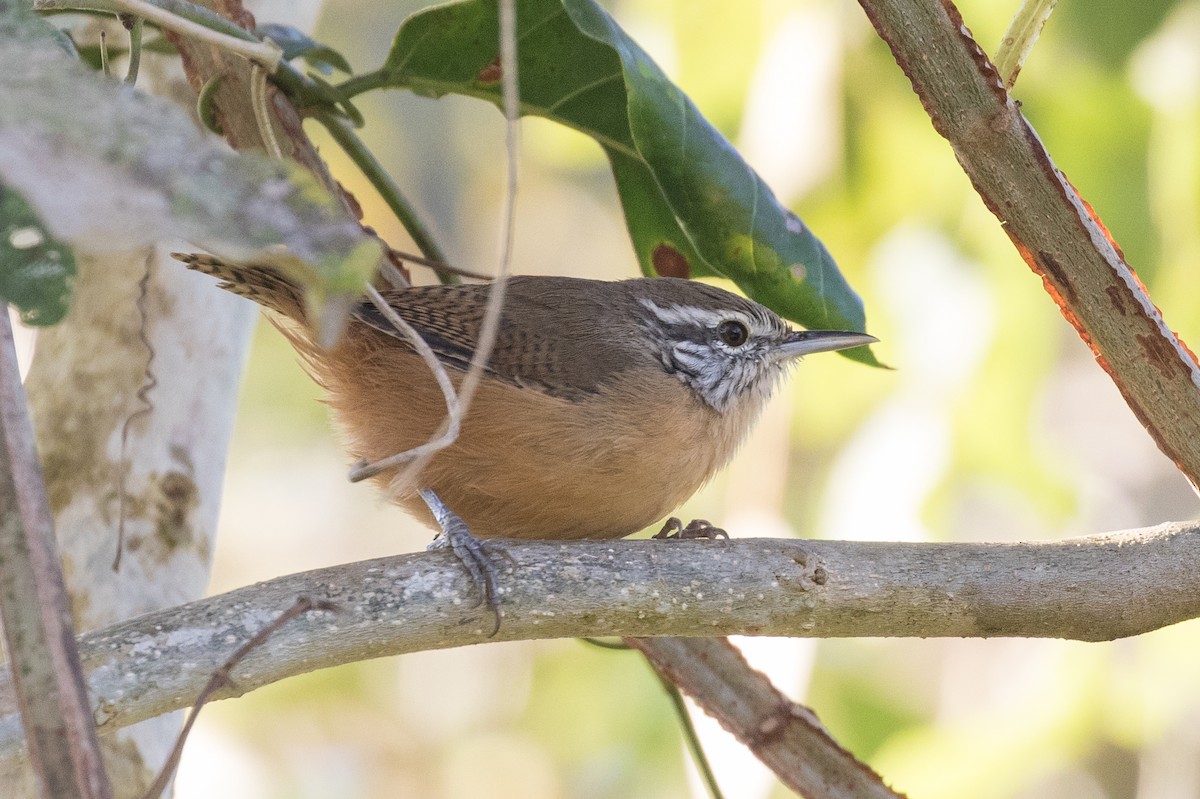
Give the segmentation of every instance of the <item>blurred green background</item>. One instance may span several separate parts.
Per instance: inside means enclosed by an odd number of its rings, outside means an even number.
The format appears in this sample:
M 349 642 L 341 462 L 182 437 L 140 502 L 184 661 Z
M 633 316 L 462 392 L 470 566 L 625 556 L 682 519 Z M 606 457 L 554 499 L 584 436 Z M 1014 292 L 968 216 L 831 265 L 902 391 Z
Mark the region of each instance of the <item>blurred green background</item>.
M 1055 538 L 1195 517 L 1195 494 L 1151 442 L 980 202 L 857 5 L 846 0 L 629 0 L 605 4 L 824 241 L 864 300 L 887 372 L 824 355 L 805 362 L 777 398 L 735 464 L 679 513 L 712 519 L 735 534 L 906 540 L 1009 540 Z M 664 697 L 639 657 L 560 641 L 486 646 L 393 658 L 311 674 L 205 709 L 181 766 L 177 796 L 286 799 L 381 797 L 657 798 L 700 796 Z M 746 640 L 748 655 L 794 697 L 813 707 L 837 738 L 913 798 L 1200 797 L 1200 627 L 1191 623 L 1111 644 L 1013 640 Z M 1060 3 L 1014 90 L 1055 160 L 1107 223 L 1173 327 L 1195 345 L 1200 328 L 1200 2 Z M 263 325 L 249 367 L 226 487 L 213 593 L 291 571 L 423 547 L 430 535 L 364 486 L 353 486 L 315 389 L 278 333 Z M 456 264 L 489 273 L 497 262 L 503 175 L 502 123 L 494 107 L 462 98 L 431 100 L 394 92 L 362 98 L 366 138 L 418 206 Z M 637 273 L 612 183 L 598 146 L 570 131 L 531 119 L 523 123 L 516 260 L 519 272 L 617 278 Z M 328 0 L 316 32 L 363 70 L 379 64 L 401 19 L 421 4 L 378 0 Z M 709 746 L 728 797 L 787 796 L 735 743 L 707 724 Z M 401 250 L 409 244 L 380 202 L 330 142 L 321 148 L 376 228 Z M 993 54 L 1016 4 L 971 0 L 958 5 L 983 48 Z

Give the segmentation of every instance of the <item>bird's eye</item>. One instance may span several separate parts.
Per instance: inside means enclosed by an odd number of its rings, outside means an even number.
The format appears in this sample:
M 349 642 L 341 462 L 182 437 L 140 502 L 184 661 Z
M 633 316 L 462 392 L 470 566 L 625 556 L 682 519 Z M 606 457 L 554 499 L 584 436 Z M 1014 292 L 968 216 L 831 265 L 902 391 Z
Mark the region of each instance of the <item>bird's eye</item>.
M 749 330 L 745 324 L 736 320 L 725 320 L 718 324 L 716 331 L 719 338 L 722 342 L 731 347 L 739 347 L 746 343 L 749 337 Z

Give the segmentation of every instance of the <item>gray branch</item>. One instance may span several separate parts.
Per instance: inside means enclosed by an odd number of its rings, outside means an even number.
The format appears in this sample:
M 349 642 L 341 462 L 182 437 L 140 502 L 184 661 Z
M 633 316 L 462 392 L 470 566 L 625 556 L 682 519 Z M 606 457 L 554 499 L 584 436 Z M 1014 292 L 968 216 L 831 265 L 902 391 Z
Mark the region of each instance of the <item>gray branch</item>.
M 714 636 L 736 634 L 818 637 L 924 636 L 941 637 L 1028 636 L 1100 641 L 1138 634 L 1200 615 L 1200 522 L 1175 524 L 1045 543 L 946 544 L 748 539 L 733 541 L 509 542 L 503 589 L 504 622 L 495 640 L 596 636 Z M 339 612 L 315 611 L 288 624 L 236 667 L 231 685 L 214 695 L 224 699 L 303 672 L 369 658 L 485 642 L 492 621 L 449 552 L 402 555 L 295 574 L 133 619 L 80 637 L 80 647 L 99 728 L 106 732 L 188 705 L 227 656 L 302 595 L 338 604 Z M 0 761 L 19 752 L 23 743 L 7 673 L 0 680 Z

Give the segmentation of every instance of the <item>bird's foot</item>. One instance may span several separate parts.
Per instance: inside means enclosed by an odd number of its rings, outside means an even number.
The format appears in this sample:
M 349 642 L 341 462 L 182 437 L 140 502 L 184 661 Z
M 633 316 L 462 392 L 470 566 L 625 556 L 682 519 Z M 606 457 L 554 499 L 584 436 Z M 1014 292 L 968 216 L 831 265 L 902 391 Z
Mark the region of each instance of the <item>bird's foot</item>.
M 660 531 L 654 535 L 652 539 L 669 540 L 700 539 L 712 540 L 719 539 L 729 540 L 729 536 L 726 531 L 713 525 L 706 520 L 700 519 L 691 520 L 685 527 L 677 517 L 670 517 Z
M 498 553 L 513 563 L 512 557 L 499 542 L 482 540 L 473 534 L 463 519 L 448 508 L 436 493 L 428 489 L 420 489 L 420 495 L 434 516 L 441 530 L 440 534 L 426 549 L 431 550 L 449 548 L 468 573 L 472 583 L 481 591 L 481 598 L 476 607 L 483 601 L 494 615 L 495 622 L 489 638 L 497 633 L 501 624 L 499 572 L 492 558 Z

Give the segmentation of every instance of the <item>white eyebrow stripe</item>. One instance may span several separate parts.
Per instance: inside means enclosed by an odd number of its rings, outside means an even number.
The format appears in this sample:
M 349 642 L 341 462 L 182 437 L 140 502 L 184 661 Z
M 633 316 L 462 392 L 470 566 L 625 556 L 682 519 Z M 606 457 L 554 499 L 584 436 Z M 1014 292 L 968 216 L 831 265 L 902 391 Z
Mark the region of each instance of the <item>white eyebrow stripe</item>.
M 667 307 L 660 306 L 648 298 L 640 298 L 639 302 L 651 312 L 662 323 L 666 325 L 701 325 L 705 327 L 713 327 L 721 321 L 729 319 L 736 319 L 746 324 L 748 329 L 754 329 L 753 320 L 743 313 L 732 309 L 718 311 L 687 305 L 674 305 Z

